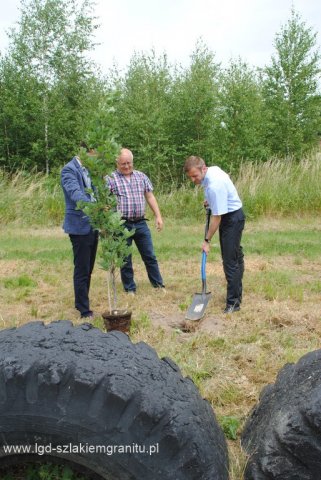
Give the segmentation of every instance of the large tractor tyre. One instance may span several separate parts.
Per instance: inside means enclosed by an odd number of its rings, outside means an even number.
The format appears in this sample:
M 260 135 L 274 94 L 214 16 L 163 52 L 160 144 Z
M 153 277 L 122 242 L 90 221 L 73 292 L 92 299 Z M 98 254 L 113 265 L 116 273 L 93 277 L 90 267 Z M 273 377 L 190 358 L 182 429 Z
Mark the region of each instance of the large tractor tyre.
M 296 364 L 287 364 L 280 371 L 275 383 L 264 388 L 260 396 L 259 403 L 255 407 L 247 421 L 242 434 L 242 445 L 250 456 L 245 473 L 245 480 L 314 480 L 321 479 L 321 349 L 303 356 Z
M 0 331 L 0 470 L 5 471 L 7 465 L 25 463 L 29 460 L 73 465 L 75 471 L 85 472 L 89 479 L 128 480 L 228 480 L 228 459 L 225 439 L 208 402 L 201 398 L 197 389 L 191 380 L 182 376 L 177 366 L 167 358 L 159 359 L 155 351 L 144 343 L 133 344 L 126 335 L 120 332 L 104 333 L 88 324 L 77 326 L 68 321 L 57 321 L 45 326 L 42 322 L 31 322 L 19 328 Z M 22 446 L 31 449 L 24 452 Z

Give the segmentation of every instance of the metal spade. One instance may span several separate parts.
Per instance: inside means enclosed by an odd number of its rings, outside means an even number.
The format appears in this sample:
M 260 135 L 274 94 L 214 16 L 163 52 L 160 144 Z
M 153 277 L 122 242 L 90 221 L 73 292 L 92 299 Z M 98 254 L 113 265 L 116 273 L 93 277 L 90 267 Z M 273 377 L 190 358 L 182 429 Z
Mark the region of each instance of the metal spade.
M 207 255 L 203 250 L 202 255 L 201 269 L 202 289 L 202 293 L 195 293 L 193 299 L 192 303 L 189 308 L 186 314 L 185 319 L 189 320 L 194 321 L 200 320 L 204 315 L 206 307 L 211 297 L 212 297 L 211 292 L 206 292 L 206 265 Z M 207 214 L 205 230 L 205 239 L 207 234 L 209 226 L 211 211 L 210 209 L 207 209 Z

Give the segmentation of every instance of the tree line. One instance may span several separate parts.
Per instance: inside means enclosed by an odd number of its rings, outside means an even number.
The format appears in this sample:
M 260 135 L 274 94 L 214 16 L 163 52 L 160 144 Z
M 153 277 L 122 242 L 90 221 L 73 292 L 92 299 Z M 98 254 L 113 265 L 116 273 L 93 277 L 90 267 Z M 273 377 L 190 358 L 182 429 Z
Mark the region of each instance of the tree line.
M 168 185 L 179 185 L 182 179 L 182 164 L 187 155 L 200 155 L 210 164 L 216 164 L 235 172 L 243 161 L 264 161 L 273 157 L 298 159 L 317 148 L 321 132 L 320 57 L 316 34 L 302 19 L 299 13 L 292 9 L 288 20 L 274 37 L 274 53 L 269 64 L 261 69 L 250 66 L 240 58 L 230 60 L 228 67 L 223 67 L 203 41 L 197 42 L 187 67 L 169 63 L 166 54 L 158 56 L 152 51 L 133 55 L 125 72 L 113 66 L 105 75 L 90 61 L 88 53 L 94 48 L 94 33 L 98 27 L 92 0 L 21 0 L 21 18 L 9 34 L 9 49 L 0 56 L 0 166 L 10 172 L 20 169 L 55 172 L 75 153 L 81 140 L 94 139 L 98 143 L 111 139 L 133 151 L 136 167 L 143 169 L 156 181 Z

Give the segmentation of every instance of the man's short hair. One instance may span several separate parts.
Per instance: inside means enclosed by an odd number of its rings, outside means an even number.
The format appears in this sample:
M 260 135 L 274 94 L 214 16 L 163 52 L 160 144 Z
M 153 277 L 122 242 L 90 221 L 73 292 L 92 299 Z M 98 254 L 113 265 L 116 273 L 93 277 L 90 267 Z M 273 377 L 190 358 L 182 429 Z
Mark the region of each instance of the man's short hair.
M 117 158 L 116 157 L 116 161 L 118 164 L 120 157 L 124 154 L 130 155 L 132 162 L 134 157 L 132 151 L 127 148 L 123 147 L 122 147 Z
M 184 171 L 187 172 L 192 168 L 196 167 L 197 168 L 202 169 L 203 166 L 205 166 L 205 162 L 204 161 L 201 157 L 195 156 L 189 156 L 186 160 L 184 166 Z

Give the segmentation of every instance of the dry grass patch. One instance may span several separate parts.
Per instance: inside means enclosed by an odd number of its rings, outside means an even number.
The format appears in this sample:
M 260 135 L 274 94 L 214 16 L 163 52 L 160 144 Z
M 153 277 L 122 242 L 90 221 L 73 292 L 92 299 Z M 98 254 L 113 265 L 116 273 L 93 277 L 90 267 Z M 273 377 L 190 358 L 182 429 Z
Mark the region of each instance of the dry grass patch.
M 244 301 L 241 311 L 232 315 L 224 315 L 225 283 L 218 247 L 214 248 L 208 260 L 208 286 L 214 295 L 207 307 L 205 318 L 188 331 L 182 331 L 185 313 L 195 292 L 200 290 L 200 246 L 203 225 L 179 226 L 179 236 L 174 224 L 169 224 L 161 236 L 154 233 L 155 247 L 166 286 L 166 292 L 151 288 L 140 258 L 134 253 L 134 266 L 138 288 L 136 297 L 128 297 L 119 286 L 119 307 L 133 310 L 133 325 L 131 336 L 134 342 L 145 341 L 156 349 L 160 356 L 169 356 L 178 363 L 184 375 L 190 376 L 198 386 L 202 395 L 210 401 L 221 423 L 230 435 L 236 435 L 236 440 L 229 440 L 231 467 L 231 480 L 241 480 L 246 460 L 239 446 L 239 435 L 244 421 L 264 385 L 274 381 L 278 371 L 287 362 L 294 362 L 305 353 L 320 347 L 321 323 L 321 246 L 314 246 L 313 258 L 293 250 L 276 255 L 267 250 L 260 255 L 249 247 L 250 241 L 254 246 L 263 228 L 267 238 L 270 231 L 289 233 L 289 241 L 300 234 L 304 245 L 303 233 L 310 222 L 299 219 L 277 219 L 273 218 L 248 223 L 244 240 L 246 267 L 244 282 Z M 73 306 L 72 257 L 69 239 L 59 228 L 31 230 L 8 228 L 0 235 L 0 328 L 20 325 L 33 320 L 49 321 L 60 319 L 68 319 L 80 324 L 79 317 Z M 106 273 L 96 265 L 92 281 L 91 298 L 93 310 L 101 312 L 107 309 Z M 321 221 L 317 220 L 312 228 L 321 231 Z M 102 328 L 103 324 L 98 320 L 95 324 Z

